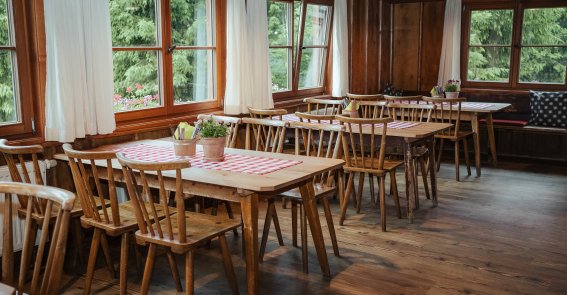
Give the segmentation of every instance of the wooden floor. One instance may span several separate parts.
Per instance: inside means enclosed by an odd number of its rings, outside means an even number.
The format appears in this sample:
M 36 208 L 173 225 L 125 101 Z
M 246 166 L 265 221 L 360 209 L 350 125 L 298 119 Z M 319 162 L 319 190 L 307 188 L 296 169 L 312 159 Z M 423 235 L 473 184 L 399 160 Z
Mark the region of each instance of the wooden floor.
M 301 271 L 301 250 L 291 246 L 291 229 L 290 210 L 278 209 L 286 246 L 279 248 L 274 232 L 270 237 L 264 263 L 260 265 L 260 290 L 262 294 L 530 294 L 565 294 L 567 290 L 567 168 L 501 162 L 499 168 L 484 167 L 482 177 L 464 177 L 459 184 L 454 179 L 454 165 L 444 164 L 439 175 L 439 206 L 431 209 L 431 202 L 421 197 L 421 208 L 417 212 L 414 224 L 408 224 L 406 219 L 398 220 L 395 216 L 391 200 L 389 200 L 388 233 L 380 232 L 378 209 L 371 204 L 368 188 L 364 192 L 362 213 L 357 215 L 351 205 L 344 226 L 336 225 L 341 257 L 333 256 L 326 226 L 324 230 L 333 279 L 326 279 L 322 276 L 313 247 L 309 251 L 309 275 Z M 197 294 L 225 294 L 230 293 L 224 274 L 217 241 L 213 242 L 211 248 L 198 251 L 195 264 Z M 158 256 L 150 291 L 151 294 L 176 294 L 165 256 Z M 241 293 L 246 293 L 245 265 L 241 255 L 241 238 L 229 233 L 229 242 Z M 94 294 L 118 294 L 118 280 L 111 278 L 100 260 L 93 284 Z M 64 294 L 82 294 L 84 279 L 77 270 L 67 269 L 64 281 Z M 131 256 L 128 292 L 138 294 L 140 280 L 136 276 L 135 262 Z M 338 214 L 338 202 L 332 202 L 336 221 Z M 183 271 L 183 259 L 178 257 L 179 269 Z M 400 180 L 400 188 L 405 187 Z M 398 179 L 403 180 L 401 172 Z

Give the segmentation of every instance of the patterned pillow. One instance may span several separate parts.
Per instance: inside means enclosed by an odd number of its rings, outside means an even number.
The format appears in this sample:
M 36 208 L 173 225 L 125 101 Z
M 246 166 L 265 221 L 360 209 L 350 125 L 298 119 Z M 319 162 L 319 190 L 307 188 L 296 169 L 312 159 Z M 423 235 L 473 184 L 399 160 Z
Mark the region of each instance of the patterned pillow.
M 567 128 L 567 92 L 544 92 L 530 91 L 530 99 L 531 113 L 528 125 L 537 126 L 563 128 Z

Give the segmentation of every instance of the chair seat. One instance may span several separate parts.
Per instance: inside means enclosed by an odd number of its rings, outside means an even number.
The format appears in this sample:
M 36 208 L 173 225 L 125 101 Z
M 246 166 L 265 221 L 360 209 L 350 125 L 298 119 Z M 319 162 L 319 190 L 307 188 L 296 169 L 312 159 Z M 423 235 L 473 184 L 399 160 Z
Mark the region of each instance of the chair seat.
M 436 133 L 435 138 L 443 139 L 447 139 L 453 141 L 460 140 L 466 137 L 471 136 L 475 133 L 471 131 L 459 131 L 456 135 L 452 134 L 437 134 Z
M 73 209 L 71 211 L 71 218 L 75 218 L 79 217 L 83 215 L 83 211 L 81 203 L 79 198 L 76 198 L 75 201 Z M 51 219 L 55 220 L 59 208 L 57 204 L 53 205 L 52 210 Z M 32 214 L 32 219 L 33 219 L 38 223 L 42 223 L 43 221 L 43 216 L 38 214 Z M 26 214 L 26 208 L 19 208 L 18 213 L 21 218 L 25 218 Z M 99 198 L 98 197 L 94 197 L 98 207 L 101 208 L 101 202 Z
M 352 164 L 356 163 L 356 166 L 344 166 L 344 171 L 362 172 L 374 174 L 382 174 L 394 170 L 399 166 L 403 165 L 403 161 L 388 160 L 384 160 L 383 169 L 379 169 L 373 168 L 378 166 L 379 159 L 375 159 L 372 161 L 367 158 L 363 164 L 361 160 L 354 161 L 351 158 Z
M 177 232 L 172 239 L 164 233 L 164 238 L 159 238 L 155 225 L 154 228 L 155 237 L 149 233 L 143 234 L 139 229 L 135 234 L 138 243 L 143 244 L 147 242 L 164 246 L 171 247 L 172 252 L 180 254 L 184 253 L 189 249 L 194 248 L 226 232 L 241 226 L 242 224 L 239 219 L 231 219 L 220 216 L 214 216 L 206 214 L 186 211 L 185 213 L 186 235 L 187 239 L 185 243 L 180 242 Z M 178 225 L 177 214 L 173 214 L 171 220 L 172 228 L 177 229 Z M 165 222 L 161 222 L 161 227 L 165 226 Z
M 336 188 L 333 186 L 328 186 L 323 184 L 317 183 L 314 186 L 315 197 L 317 200 L 321 198 L 326 197 L 336 191 Z M 285 197 L 295 202 L 303 202 L 299 188 L 295 188 L 293 189 L 285 192 L 280 195 L 284 197 Z

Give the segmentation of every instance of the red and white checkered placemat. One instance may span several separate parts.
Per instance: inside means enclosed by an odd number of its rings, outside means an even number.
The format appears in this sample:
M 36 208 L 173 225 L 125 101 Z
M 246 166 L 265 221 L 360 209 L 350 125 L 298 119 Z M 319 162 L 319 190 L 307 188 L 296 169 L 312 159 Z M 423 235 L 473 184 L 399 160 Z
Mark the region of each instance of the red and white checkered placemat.
M 461 108 L 478 109 L 485 109 L 491 107 L 492 105 L 491 103 L 487 103 L 469 102 L 464 102 L 461 104 Z
M 187 159 L 193 167 L 215 170 L 219 170 L 259 175 L 267 174 L 302 163 L 302 161 L 289 160 L 273 158 L 234 154 L 225 154 L 225 160 L 221 162 L 210 162 L 203 160 L 203 152 L 197 152 L 196 156 L 188 157 L 179 157 L 174 154 L 173 145 L 169 147 L 156 146 L 145 144 L 140 144 L 118 150 L 123 153 L 128 158 L 139 161 L 158 162 L 163 162 Z
M 419 123 L 421 122 L 412 122 L 396 121 L 387 124 L 387 128 L 396 129 L 403 129 L 413 127 L 421 124 Z M 291 121 L 300 122 L 300 118 L 293 114 L 288 114 L 281 117 L 285 121 Z M 332 123 L 328 120 L 321 120 L 320 124 L 330 124 Z M 375 128 L 382 128 L 383 124 L 375 124 Z M 337 121 L 333 121 L 332 124 L 336 125 L 341 124 Z M 364 124 L 361 126 L 365 127 L 369 127 L 372 125 L 370 124 Z M 313 123 L 319 123 L 319 121 L 310 121 Z

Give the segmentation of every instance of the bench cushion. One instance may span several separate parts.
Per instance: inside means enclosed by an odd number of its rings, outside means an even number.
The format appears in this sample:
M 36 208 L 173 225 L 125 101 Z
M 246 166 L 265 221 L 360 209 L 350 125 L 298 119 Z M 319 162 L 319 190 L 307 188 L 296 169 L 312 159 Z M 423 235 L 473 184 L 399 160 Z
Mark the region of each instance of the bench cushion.
M 548 92 L 530 91 L 530 99 L 531 113 L 529 123 L 528 125 L 546 127 L 567 128 L 567 92 Z

